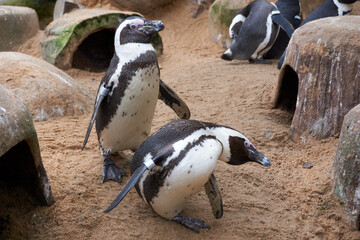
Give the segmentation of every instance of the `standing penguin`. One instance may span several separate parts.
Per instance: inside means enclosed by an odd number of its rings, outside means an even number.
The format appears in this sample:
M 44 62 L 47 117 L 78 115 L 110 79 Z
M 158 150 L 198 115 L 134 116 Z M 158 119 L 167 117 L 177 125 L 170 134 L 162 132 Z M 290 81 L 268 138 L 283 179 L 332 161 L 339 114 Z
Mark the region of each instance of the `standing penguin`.
M 286 18 L 293 27 L 295 31 L 300 25 L 301 21 L 301 7 L 299 3 L 299 0 L 278 0 L 275 4 L 282 16 Z M 290 39 L 290 38 L 286 32 L 281 28 L 277 37 L 276 40 L 272 46 L 269 51 L 268 51 L 263 55 L 264 59 L 269 59 L 280 58 L 282 54 L 286 48 Z
M 301 22 L 300 27 L 309 22 L 318 19 L 327 17 L 338 16 L 344 16 L 348 14 L 352 11 L 353 5 L 356 1 L 360 1 L 360 0 L 326 0 L 325 2 L 312 12 Z M 279 70 L 282 66 L 285 58 L 286 53 L 286 49 L 282 55 L 278 63 L 278 68 Z
M 240 165 L 251 161 L 266 166 L 270 166 L 270 162 L 264 155 L 257 151 L 253 144 L 242 134 L 236 130 L 225 126 L 192 120 L 176 120 L 167 124 L 142 143 L 135 153 L 131 165 L 132 176 L 111 205 L 104 212 L 108 212 L 117 206 L 134 185 L 139 195 L 151 206 L 153 210 L 161 216 L 190 228 L 198 233 L 201 228 L 210 228 L 203 220 L 188 217 L 181 214 L 185 204 L 190 197 L 200 191 L 204 186 L 210 201 L 215 218 L 221 218 L 223 214 L 223 209 L 221 195 L 213 172 L 218 159 L 232 165 Z
M 232 40 L 232 45 L 221 57 L 222 59 L 227 60 L 239 59 L 240 60 L 248 60 L 251 62 L 267 62 L 263 60 L 263 55 L 272 47 L 278 35 L 280 28 L 283 28 L 290 37 L 294 30 L 293 26 L 289 22 L 286 18 L 281 15 L 275 4 L 269 2 L 265 0 L 255 0 L 242 9 L 235 15 L 229 28 L 229 35 Z
M 162 100 L 175 111 L 180 118 L 190 118 L 190 112 L 187 106 L 165 83 L 160 80 L 160 72 L 155 51 L 151 43 L 151 39 L 153 34 L 162 30 L 164 26 L 161 21 L 149 21 L 140 17 L 134 16 L 126 19 L 120 24 L 115 33 L 115 52 L 109 67 L 101 81 L 97 95 L 94 110 L 85 138 L 82 149 L 84 149 L 92 128 L 94 121 L 99 143 L 100 151 L 104 158 L 102 177 L 102 182 L 111 179 L 121 183 L 121 176 L 126 173 L 114 164 L 111 154 L 127 149 L 136 150 L 141 143 L 149 136 L 157 100 L 158 98 Z

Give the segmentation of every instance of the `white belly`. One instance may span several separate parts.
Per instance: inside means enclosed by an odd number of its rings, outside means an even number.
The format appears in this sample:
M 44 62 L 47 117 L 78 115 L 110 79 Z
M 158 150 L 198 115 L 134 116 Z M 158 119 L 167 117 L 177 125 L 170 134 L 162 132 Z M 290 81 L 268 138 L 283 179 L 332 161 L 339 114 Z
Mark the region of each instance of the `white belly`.
M 156 65 L 143 69 L 139 69 L 136 73 L 128 87 L 114 117 L 105 129 L 101 133 L 99 140 L 102 153 L 110 154 L 116 152 L 128 149 L 134 150 L 149 136 L 159 91 L 159 71 Z M 142 77 L 141 74 L 145 76 L 147 69 L 148 71 L 146 77 Z
M 222 146 L 216 139 L 207 139 L 200 145 L 198 145 L 189 150 L 186 156 L 182 160 L 171 172 L 164 181 L 164 186 L 160 188 L 159 192 L 155 198 L 150 203 L 153 209 L 161 216 L 168 219 L 171 219 L 182 211 L 187 200 L 194 194 L 198 193 L 208 180 L 216 165 L 217 160 L 222 152 Z

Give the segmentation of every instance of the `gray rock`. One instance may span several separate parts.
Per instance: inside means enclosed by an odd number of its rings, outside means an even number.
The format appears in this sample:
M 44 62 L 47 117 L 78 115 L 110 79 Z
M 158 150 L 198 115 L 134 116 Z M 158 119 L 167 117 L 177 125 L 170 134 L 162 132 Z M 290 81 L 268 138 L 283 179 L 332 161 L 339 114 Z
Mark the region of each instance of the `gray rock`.
M 75 9 L 81 9 L 86 8 L 80 2 L 80 0 L 57 0 L 54 9 L 53 18 L 54 20 L 62 16 L 63 14 L 68 13 Z
M 92 99 L 89 93 L 85 90 L 69 76 L 61 70 L 46 62 L 40 59 L 23 54 L 14 52 L 0 52 L 0 84 L 4 85 L 15 93 L 18 97 L 24 101 L 29 108 L 34 121 L 42 121 L 54 117 L 69 115 L 77 115 L 87 113 L 91 111 Z
M 347 214 L 349 220 L 353 226 L 360 230 L 360 153 L 360 105 L 358 105 L 347 113 L 345 117 L 340 136 L 334 163 L 333 167 L 334 173 L 334 182 L 335 192 L 340 199 L 344 204 Z
M 52 22 L 45 30 L 45 37 L 41 43 L 41 54 L 43 59 L 61 69 L 67 69 L 71 67 L 93 71 L 104 71 L 109 64 L 114 52 L 114 36 L 116 28 L 123 19 L 133 15 L 139 15 L 138 13 L 117 11 L 100 9 L 78 9 L 66 14 Z M 159 34 L 154 34 L 152 43 L 158 55 L 162 53 L 163 46 L 161 38 Z
M 7 51 L 16 49 L 19 45 L 23 43 L 27 40 L 32 37 L 38 32 L 39 28 L 39 23 L 38 18 L 36 13 L 33 9 L 25 7 L 5 6 L 0 6 L 0 51 Z
M 120 8 L 120 9 L 124 9 L 124 8 L 128 10 L 145 14 L 157 8 L 158 7 L 166 5 L 171 3 L 175 1 L 173 0 L 111 0 L 111 3 Z
M 284 63 L 280 72 L 274 104 L 274 108 L 282 108 L 294 113 L 291 125 L 292 136 L 307 135 L 313 136 L 319 139 L 326 138 L 330 136 L 337 136 L 340 132 L 343 119 L 347 112 L 355 106 L 360 103 L 360 70 L 359 66 L 360 58 L 359 51 L 360 53 L 360 33 L 359 29 L 360 21 L 360 16 L 345 16 L 341 17 L 329 17 L 309 22 L 295 31 L 289 43 Z
M 9 90 L 0 84 L 0 174 L 2 179 L 6 182 L 22 185 L 29 193 L 33 198 L 35 204 L 50 206 L 55 201 L 48 180 L 46 172 L 43 166 L 36 132 L 28 109 L 24 103 Z

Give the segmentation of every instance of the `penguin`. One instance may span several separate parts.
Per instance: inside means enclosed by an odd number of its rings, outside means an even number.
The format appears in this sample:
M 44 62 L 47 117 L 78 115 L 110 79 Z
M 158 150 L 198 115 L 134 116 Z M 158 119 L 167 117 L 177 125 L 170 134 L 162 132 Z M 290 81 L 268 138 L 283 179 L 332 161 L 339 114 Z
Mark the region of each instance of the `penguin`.
M 188 107 L 180 97 L 168 86 L 160 79 L 160 72 L 156 54 L 151 42 L 152 35 L 164 29 L 163 23 L 157 20 L 150 21 L 138 16 L 132 16 L 121 22 L 116 31 L 114 39 L 115 52 L 111 61 L 110 65 L 100 83 L 94 107 L 94 111 L 91 118 L 82 147 L 82 151 L 86 144 L 94 122 L 98 139 L 101 154 L 104 158 L 103 162 L 102 183 L 108 180 L 112 180 L 121 183 L 121 176 L 125 175 L 125 171 L 115 165 L 112 159 L 112 155 L 117 152 L 129 149 L 135 151 L 142 142 L 149 136 L 155 109 L 157 99 L 163 100 L 165 104 L 172 108 L 180 118 L 188 119 L 190 116 L 190 111 Z
M 353 5 L 356 1 L 360 1 L 360 0 L 327 0 L 307 16 L 301 23 L 299 27 L 300 27 L 309 22 L 318 19 L 327 17 L 338 16 L 343 16 L 347 15 L 352 11 Z M 282 66 L 285 58 L 286 53 L 286 49 L 282 55 L 279 61 L 278 62 L 278 68 L 279 70 Z
M 193 120 L 179 119 L 165 125 L 142 143 L 135 153 L 131 163 L 132 176 L 116 198 L 105 211 L 106 214 L 117 206 L 134 185 L 141 198 L 159 215 L 164 218 L 181 224 L 198 233 L 200 229 L 207 229 L 211 227 L 200 219 L 187 217 L 181 213 L 188 199 L 193 195 L 197 193 L 204 187 L 210 202 L 214 218 L 221 218 L 223 214 L 222 198 L 213 172 L 218 159 L 232 165 L 240 165 L 249 162 L 255 162 L 264 166 L 270 166 L 270 161 L 254 147 L 250 140 L 238 131 L 229 127 L 212 123 Z
M 242 9 L 236 14 L 231 23 L 229 29 L 229 35 L 232 40 L 232 44 L 229 49 L 222 54 L 221 58 L 225 60 L 231 60 L 235 59 L 244 60 L 248 60 L 252 63 L 270 63 L 263 59 L 263 55 L 271 48 L 278 36 L 280 28 L 283 28 L 290 38 L 294 30 L 293 27 L 286 18 L 281 15 L 275 4 L 269 2 L 265 0 L 255 0 Z
M 278 0 L 275 4 L 282 16 L 284 16 L 289 22 L 292 26 L 295 31 L 300 25 L 301 21 L 301 7 L 299 3 L 299 0 Z M 287 33 L 281 28 L 277 37 L 274 43 L 270 49 L 270 50 L 265 53 L 263 57 L 265 59 L 279 59 L 286 48 L 290 39 Z

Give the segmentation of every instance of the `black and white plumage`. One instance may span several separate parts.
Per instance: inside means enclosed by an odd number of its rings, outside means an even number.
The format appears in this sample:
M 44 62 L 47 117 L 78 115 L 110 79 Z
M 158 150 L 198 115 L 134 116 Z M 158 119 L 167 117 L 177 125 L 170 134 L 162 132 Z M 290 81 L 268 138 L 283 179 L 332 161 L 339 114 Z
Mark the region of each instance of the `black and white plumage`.
M 227 60 L 239 59 L 240 60 L 248 60 L 251 62 L 263 62 L 263 55 L 271 48 L 278 36 L 281 27 L 290 37 L 294 30 L 293 26 L 289 22 L 286 18 L 282 16 L 276 5 L 265 0 L 255 0 L 242 9 L 235 15 L 229 28 L 229 35 L 232 40 L 232 45 L 221 57 L 222 59 Z
M 307 23 L 317 19 L 335 16 L 344 16 L 348 14 L 352 11 L 353 5 L 356 1 L 360 1 L 360 0 L 327 0 L 312 12 L 301 22 L 300 27 Z M 278 63 L 278 68 L 279 70 L 282 66 L 285 58 L 286 52 L 287 51 L 284 51 Z
M 185 204 L 190 197 L 198 192 L 204 187 L 211 203 L 213 213 L 216 218 L 221 218 L 223 209 L 221 197 L 213 171 L 214 171 L 218 159 L 232 165 L 239 165 L 251 161 L 266 166 L 270 166 L 270 162 L 264 155 L 257 151 L 253 144 L 240 132 L 225 126 L 192 120 L 176 120 L 167 124 L 143 142 L 134 154 L 131 166 L 132 175 L 130 179 L 114 201 L 105 212 L 109 212 L 118 205 L 134 184 L 138 193 L 153 209 L 156 213 L 165 218 L 182 224 L 197 232 L 202 228 L 210 228 L 203 220 L 186 217 L 181 214 Z
M 115 52 L 109 67 L 101 81 L 95 103 L 94 112 L 89 125 L 82 149 L 85 147 L 88 138 L 94 121 L 99 143 L 101 153 L 104 157 L 103 177 L 102 182 L 110 179 L 121 182 L 121 176 L 126 173 L 116 166 L 112 160 L 111 155 L 117 152 L 128 149 L 135 150 L 149 136 L 157 99 L 161 99 L 177 113 L 180 118 L 190 118 L 190 112 L 187 106 L 170 87 L 160 80 L 160 72 L 156 54 L 151 42 L 151 38 L 154 33 L 164 29 L 164 25 L 159 21 L 149 21 L 140 17 L 129 17 L 122 22 L 116 30 L 114 43 L 115 47 Z

